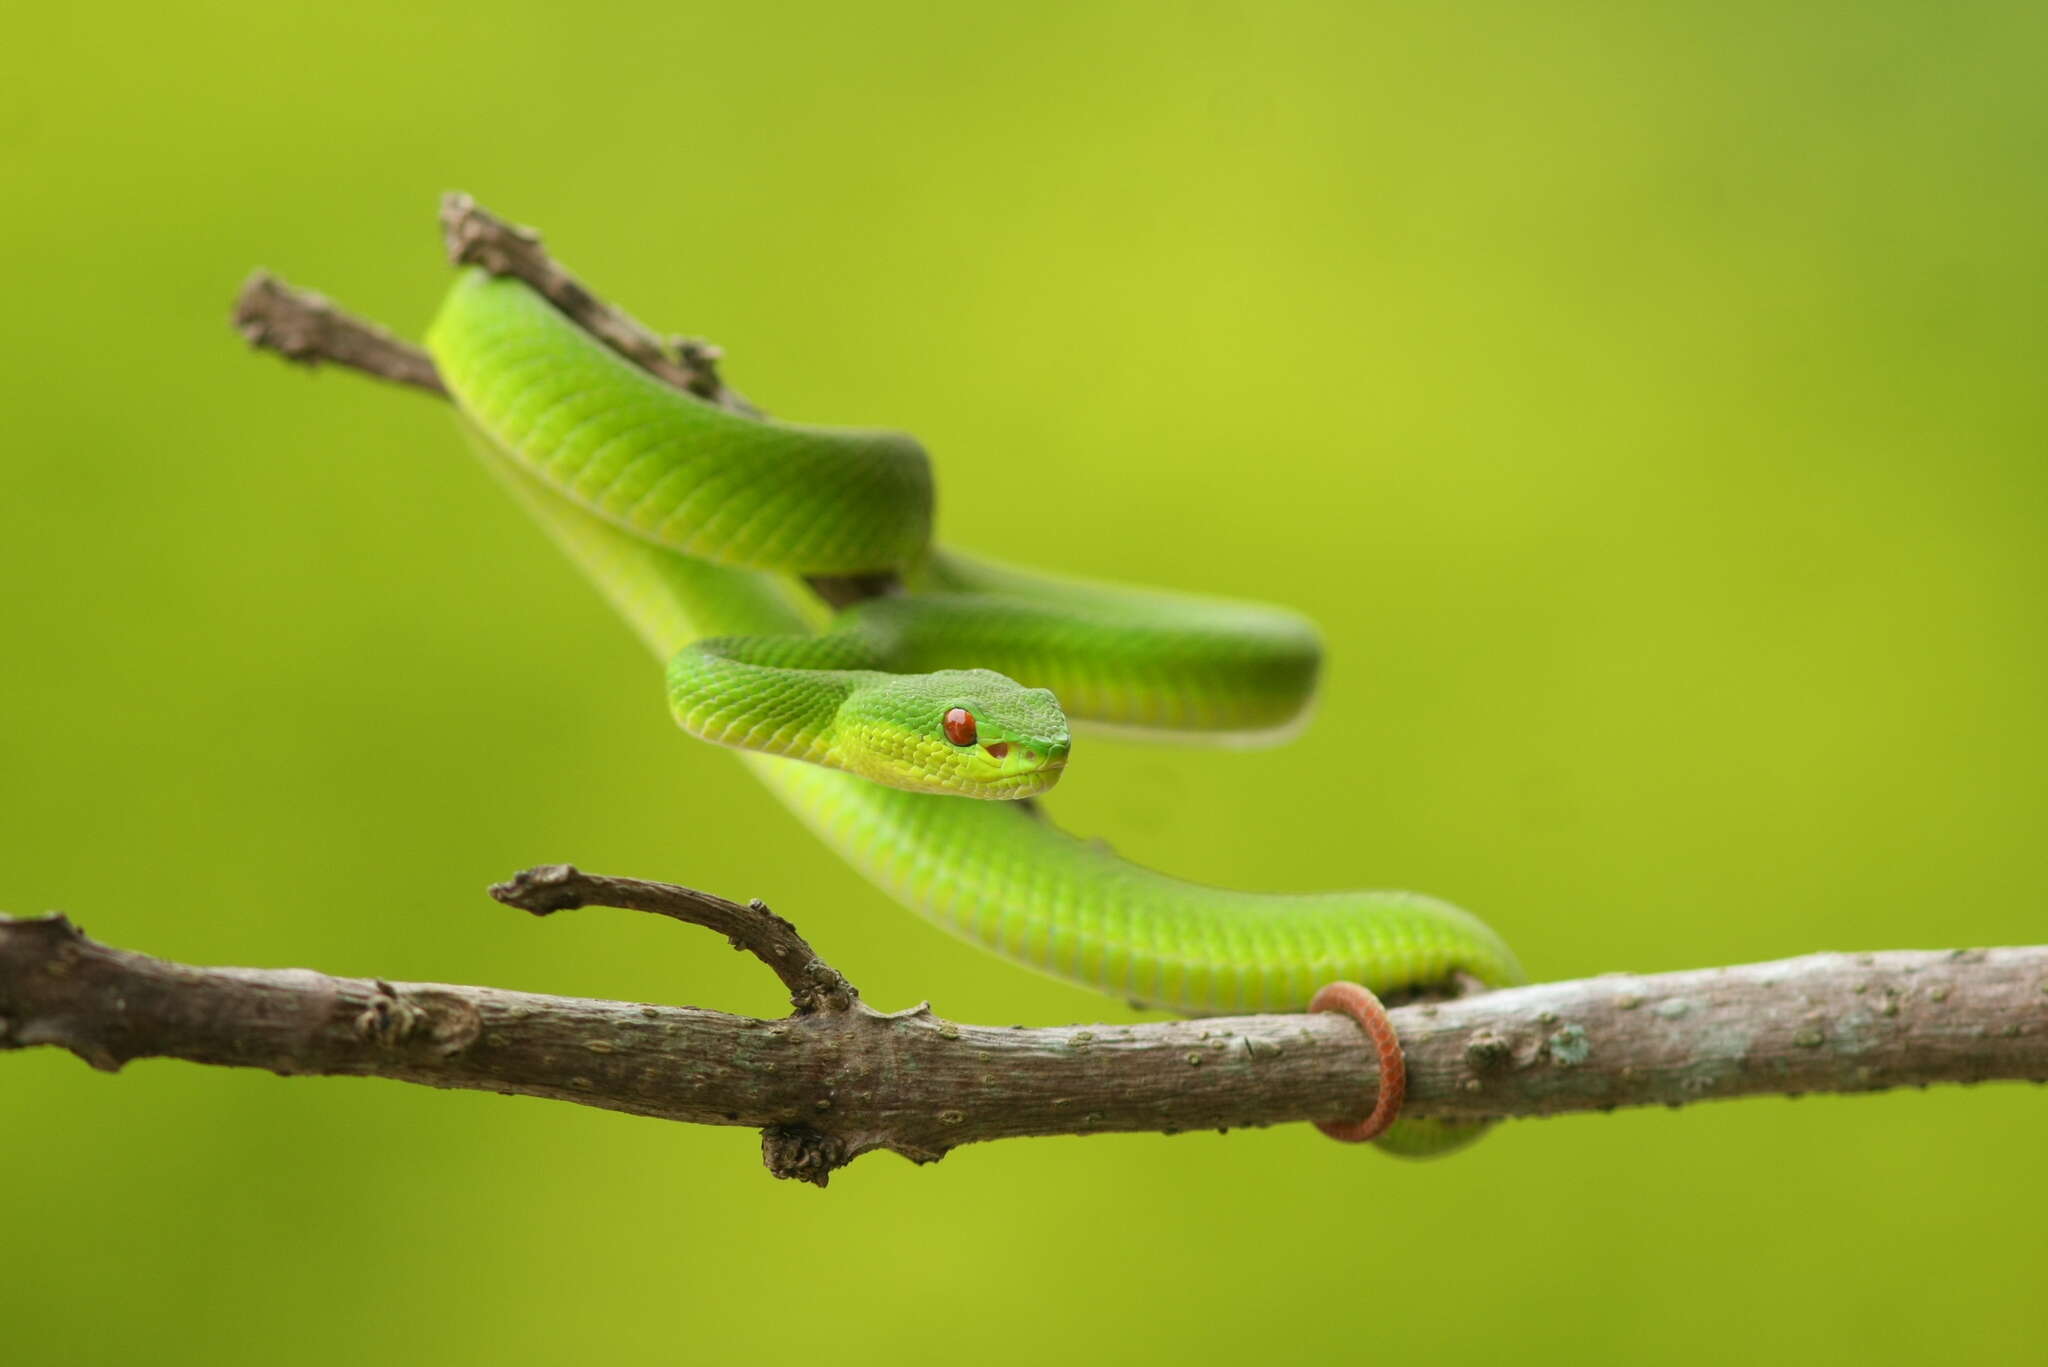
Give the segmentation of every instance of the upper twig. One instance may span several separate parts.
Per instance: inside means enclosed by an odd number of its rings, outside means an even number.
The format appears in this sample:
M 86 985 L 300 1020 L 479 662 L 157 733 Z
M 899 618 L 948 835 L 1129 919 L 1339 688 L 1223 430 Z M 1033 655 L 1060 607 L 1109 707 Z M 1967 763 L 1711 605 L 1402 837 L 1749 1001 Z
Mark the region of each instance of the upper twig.
M 289 360 L 309 366 L 328 361 L 444 396 L 448 394 L 432 361 L 423 350 L 397 338 L 376 325 L 342 311 L 317 292 L 292 288 L 266 271 L 254 271 L 237 295 L 232 317 L 235 327 L 252 345 L 276 352 Z
M 677 336 L 665 341 L 623 311 L 599 298 L 547 253 L 536 230 L 507 223 L 459 191 L 443 198 L 441 218 L 450 259 L 523 280 L 599 339 L 652 374 L 700 398 L 752 418 L 763 413 L 723 382 L 715 369 L 720 350 L 703 340 Z M 234 315 L 237 328 L 252 343 L 308 365 L 324 359 L 383 378 L 447 394 L 429 356 L 372 323 L 343 312 L 315 291 L 295 289 L 260 270 L 244 288 Z M 806 576 L 805 583 L 834 609 L 901 591 L 901 579 L 890 571 L 856 576 Z
M 704 340 L 684 337 L 662 339 L 619 308 L 600 299 L 545 251 L 538 231 L 500 219 L 463 192 L 450 192 L 442 199 L 441 218 L 448 255 L 455 264 L 474 264 L 495 275 L 511 276 L 523 280 L 598 339 L 658 377 L 708 401 L 753 416 L 758 411 L 722 383 L 716 368 L 720 350 Z

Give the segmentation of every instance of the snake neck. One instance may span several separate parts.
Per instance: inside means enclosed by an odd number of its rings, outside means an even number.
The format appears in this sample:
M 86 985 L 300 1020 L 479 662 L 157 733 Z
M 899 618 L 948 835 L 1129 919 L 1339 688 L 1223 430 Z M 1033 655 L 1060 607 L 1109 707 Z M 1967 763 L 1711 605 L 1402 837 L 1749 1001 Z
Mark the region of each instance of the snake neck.
M 849 742 L 858 738 L 852 719 L 841 717 L 846 705 L 859 691 L 884 684 L 874 651 L 856 636 L 720 636 L 699 641 L 673 655 L 668 666 L 668 693 L 672 713 L 683 730 L 708 742 L 857 772 L 860 766 Z

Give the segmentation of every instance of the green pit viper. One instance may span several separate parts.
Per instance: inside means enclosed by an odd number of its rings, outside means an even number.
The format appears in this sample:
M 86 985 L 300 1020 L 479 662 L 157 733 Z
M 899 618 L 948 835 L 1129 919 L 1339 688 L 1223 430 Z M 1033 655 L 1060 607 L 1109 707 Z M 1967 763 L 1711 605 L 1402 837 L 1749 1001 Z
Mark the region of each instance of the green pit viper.
M 908 436 L 764 420 L 686 395 L 606 347 L 523 284 L 470 269 L 459 278 L 427 335 L 428 348 L 487 461 L 668 666 L 671 710 L 692 735 L 738 748 L 764 784 L 865 877 L 939 925 L 1016 961 L 1145 1004 L 1193 1015 L 1307 1008 L 1321 985 L 1353 979 L 1382 994 L 1448 992 L 1462 979 L 1498 986 L 1524 981 L 1514 955 L 1483 922 L 1447 903 L 1409 892 L 1245 893 L 1174 880 L 1065 833 L 1024 802 L 1060 778 L 1071 748 L 1067 721 L 1199 738 L 1273 738 L 1299 723 L 1313 695 L 1321 646 L 1309 623 L 1279 609 L 1063 580 L 980 562 L 930 543 L 934 491 L 926 453 Z M 907 590 L 830 615 L 799 577 L 895 572 Z M 1418 1157 L 1462 1146 L 1483 1127 L 1408 1117 L 1376 1138 L 1383 1151 Z

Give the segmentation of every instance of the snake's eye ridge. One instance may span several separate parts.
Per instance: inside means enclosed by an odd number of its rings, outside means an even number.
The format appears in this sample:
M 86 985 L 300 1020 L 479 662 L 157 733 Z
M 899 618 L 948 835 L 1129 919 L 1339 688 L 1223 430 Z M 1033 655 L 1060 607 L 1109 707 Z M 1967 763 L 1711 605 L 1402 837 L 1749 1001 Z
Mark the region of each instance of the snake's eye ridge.
M 971 712 L 963 708 L 955 707 L 945 713 L 942 726 L 947 739 L 956 746 L 968 748 L 977 742 L 977 730 L 975 720 Z

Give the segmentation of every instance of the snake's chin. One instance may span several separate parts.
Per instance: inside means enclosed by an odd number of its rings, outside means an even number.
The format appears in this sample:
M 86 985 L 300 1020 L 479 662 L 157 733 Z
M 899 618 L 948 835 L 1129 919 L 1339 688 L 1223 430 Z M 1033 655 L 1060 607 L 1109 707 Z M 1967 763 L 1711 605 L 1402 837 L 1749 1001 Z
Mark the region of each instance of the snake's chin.
M 1002 774 L 984 783 L 971 795 L 988 800 L 1022 800 L 1044 793 L 1056 784 L 1066 765 L 1061 761 L 1031 769 Z

